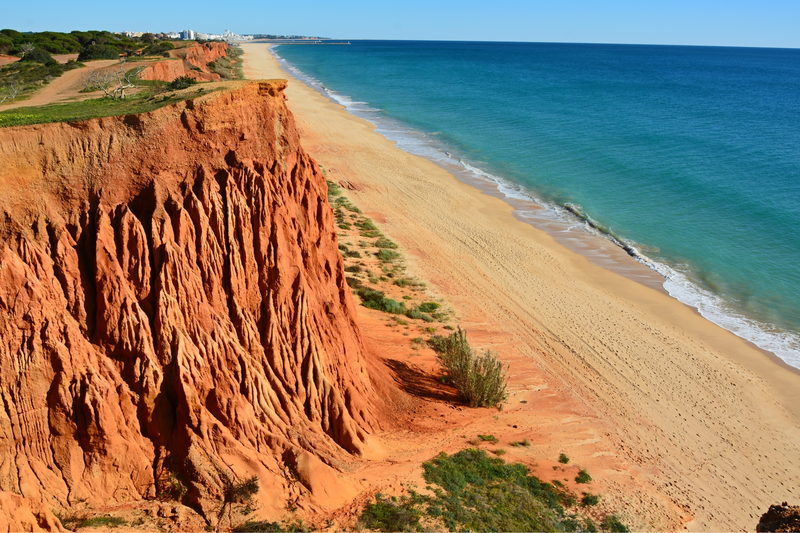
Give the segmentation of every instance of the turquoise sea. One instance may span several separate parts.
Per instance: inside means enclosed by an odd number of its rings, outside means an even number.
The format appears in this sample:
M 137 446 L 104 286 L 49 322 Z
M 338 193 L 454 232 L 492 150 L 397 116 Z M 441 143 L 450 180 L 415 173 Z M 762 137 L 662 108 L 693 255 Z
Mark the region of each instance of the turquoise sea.
M 598 235 L 626 249 L 630 254 L 664 276 L 664 288 L 674 297 L 698 309 L 702 315 L 800 368 L 800 50 L 706 47 L 468 42 L 354 41 L 348 46 L 280 46 L 272 49 L 293 74 L 377 125 L 377 130 L 407 150 L 494 182 L 510 198 L 524 198 L 539 206 L 536 215 L 567 221 L 571 231 Z

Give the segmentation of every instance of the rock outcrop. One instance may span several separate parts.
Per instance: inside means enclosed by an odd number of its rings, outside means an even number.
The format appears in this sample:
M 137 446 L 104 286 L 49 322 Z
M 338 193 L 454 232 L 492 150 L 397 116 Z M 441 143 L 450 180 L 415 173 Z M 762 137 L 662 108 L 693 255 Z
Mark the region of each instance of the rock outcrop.
M 780 505 L 771 505 L 768 511 L 761 517 L 756 529 L 757 532 L 800 532 L 800 506 L 789 506 L 787 502 L 784 502 Z
M 16 494 L 5 492 L 0 492 L 0 532 L 63 532 L 67 531 L 62 525 L 56 516 L 41 502 L 35 502 Z
M 150 499 L 187 489 L 181 500 L 209 517 L 218 511 L 225 485 L 256 475 L 261 479 L 261 510 L 281 509 L 299 479 L 315 497 L 314 475 L 326 480 L 324 490 L 338 498 L 348 494 L 347 487 L 336 488 L 338 473 L 364 452 L 369 434 L 377 428 L 380 406 L 367 373 L 352 297 L 346 284 L 326 184 L 315 162 L 303 151 L 279 81 L 247 83 L 141 115 L 97 119 L 84 122 L 0 129 L 0 466 L 0 489 L 44 502 L 51 508 L 65 508 L 77 502 L 96 503 Z
M 228 50 L 228 44 L 223 42 L 210 42 L 202 44 L 194 44 L 186 47 L 173 50 L 168 53 L 172 59 L 151 64 L 139 74 L 139 79 L 150 80 L 157 80 L 170 82 L 180 77 L 189 77 L 199 81 L 219 81 L 221 76 L 211 71 L 208 64 L 226 55 Z

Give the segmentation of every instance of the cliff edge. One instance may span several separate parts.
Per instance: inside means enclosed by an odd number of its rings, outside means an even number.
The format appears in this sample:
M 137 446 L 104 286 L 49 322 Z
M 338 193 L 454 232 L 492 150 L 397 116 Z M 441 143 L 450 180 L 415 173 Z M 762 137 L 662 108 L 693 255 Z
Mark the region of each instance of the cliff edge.
M 85 501 L 87 505 L 157 498 L 183 487 L 182 500 L 208 518 L 218 512 L 225 486 L 257 474 L 261 509 L 281 509 L 300 483 L 320 505 L 333 504 L 353 493 L 337 474 L 353 463 L 378 425 L 380 404 L 368 375 L 353 302 L 345 278 L 325 182 L 315 162 L 303 150 L 283 93 L 285 81 L 245 83 L 146 114 L 85 121 L 0 129 L 0 415 L 0 488 L 60 509 Z

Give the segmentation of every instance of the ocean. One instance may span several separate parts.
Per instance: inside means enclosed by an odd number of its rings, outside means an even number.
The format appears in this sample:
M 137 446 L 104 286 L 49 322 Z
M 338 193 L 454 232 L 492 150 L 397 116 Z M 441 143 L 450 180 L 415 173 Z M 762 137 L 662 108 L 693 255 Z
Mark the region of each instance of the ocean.
M 290 72 L 377 126 L 377 130 L 402 148 L 492 184 L 517 205 L 518 215 L 535 223 L 553 219 L 579 239 L 603 239 L 622 248 L 663 277 L 663 288 L 673 297 L 697 309 L 702 315 L 800 369 L 800 50 L 780 49 L 529 43 L 354 41 L 344 46 L 284 45 L 272 48 Z M 532 207 L 519 208 L 520 199 Z

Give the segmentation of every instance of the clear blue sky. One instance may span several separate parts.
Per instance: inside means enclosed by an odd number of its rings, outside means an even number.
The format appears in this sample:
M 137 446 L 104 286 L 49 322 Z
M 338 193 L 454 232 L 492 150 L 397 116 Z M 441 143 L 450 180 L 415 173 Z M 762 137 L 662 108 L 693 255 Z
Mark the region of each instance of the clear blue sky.
M 62 0 L 37 0 L 32 4 L 9 0 L 0 11 L 0 26 L 25 31 L 92 29 L 144 31 L 163 31 L 188 29 L 216 33 L 227 29 L 240 33 L 268 33 L 314 35 L 352 39 L 462 40 L 666 44 L 786 47 L 800 48 L 800 0 L 585 0 L 371 0 L 241 0 L 237 2 L 206 1 L 184 2 L 141 0 L 130 2 L 83 0 L 70 2 Z

